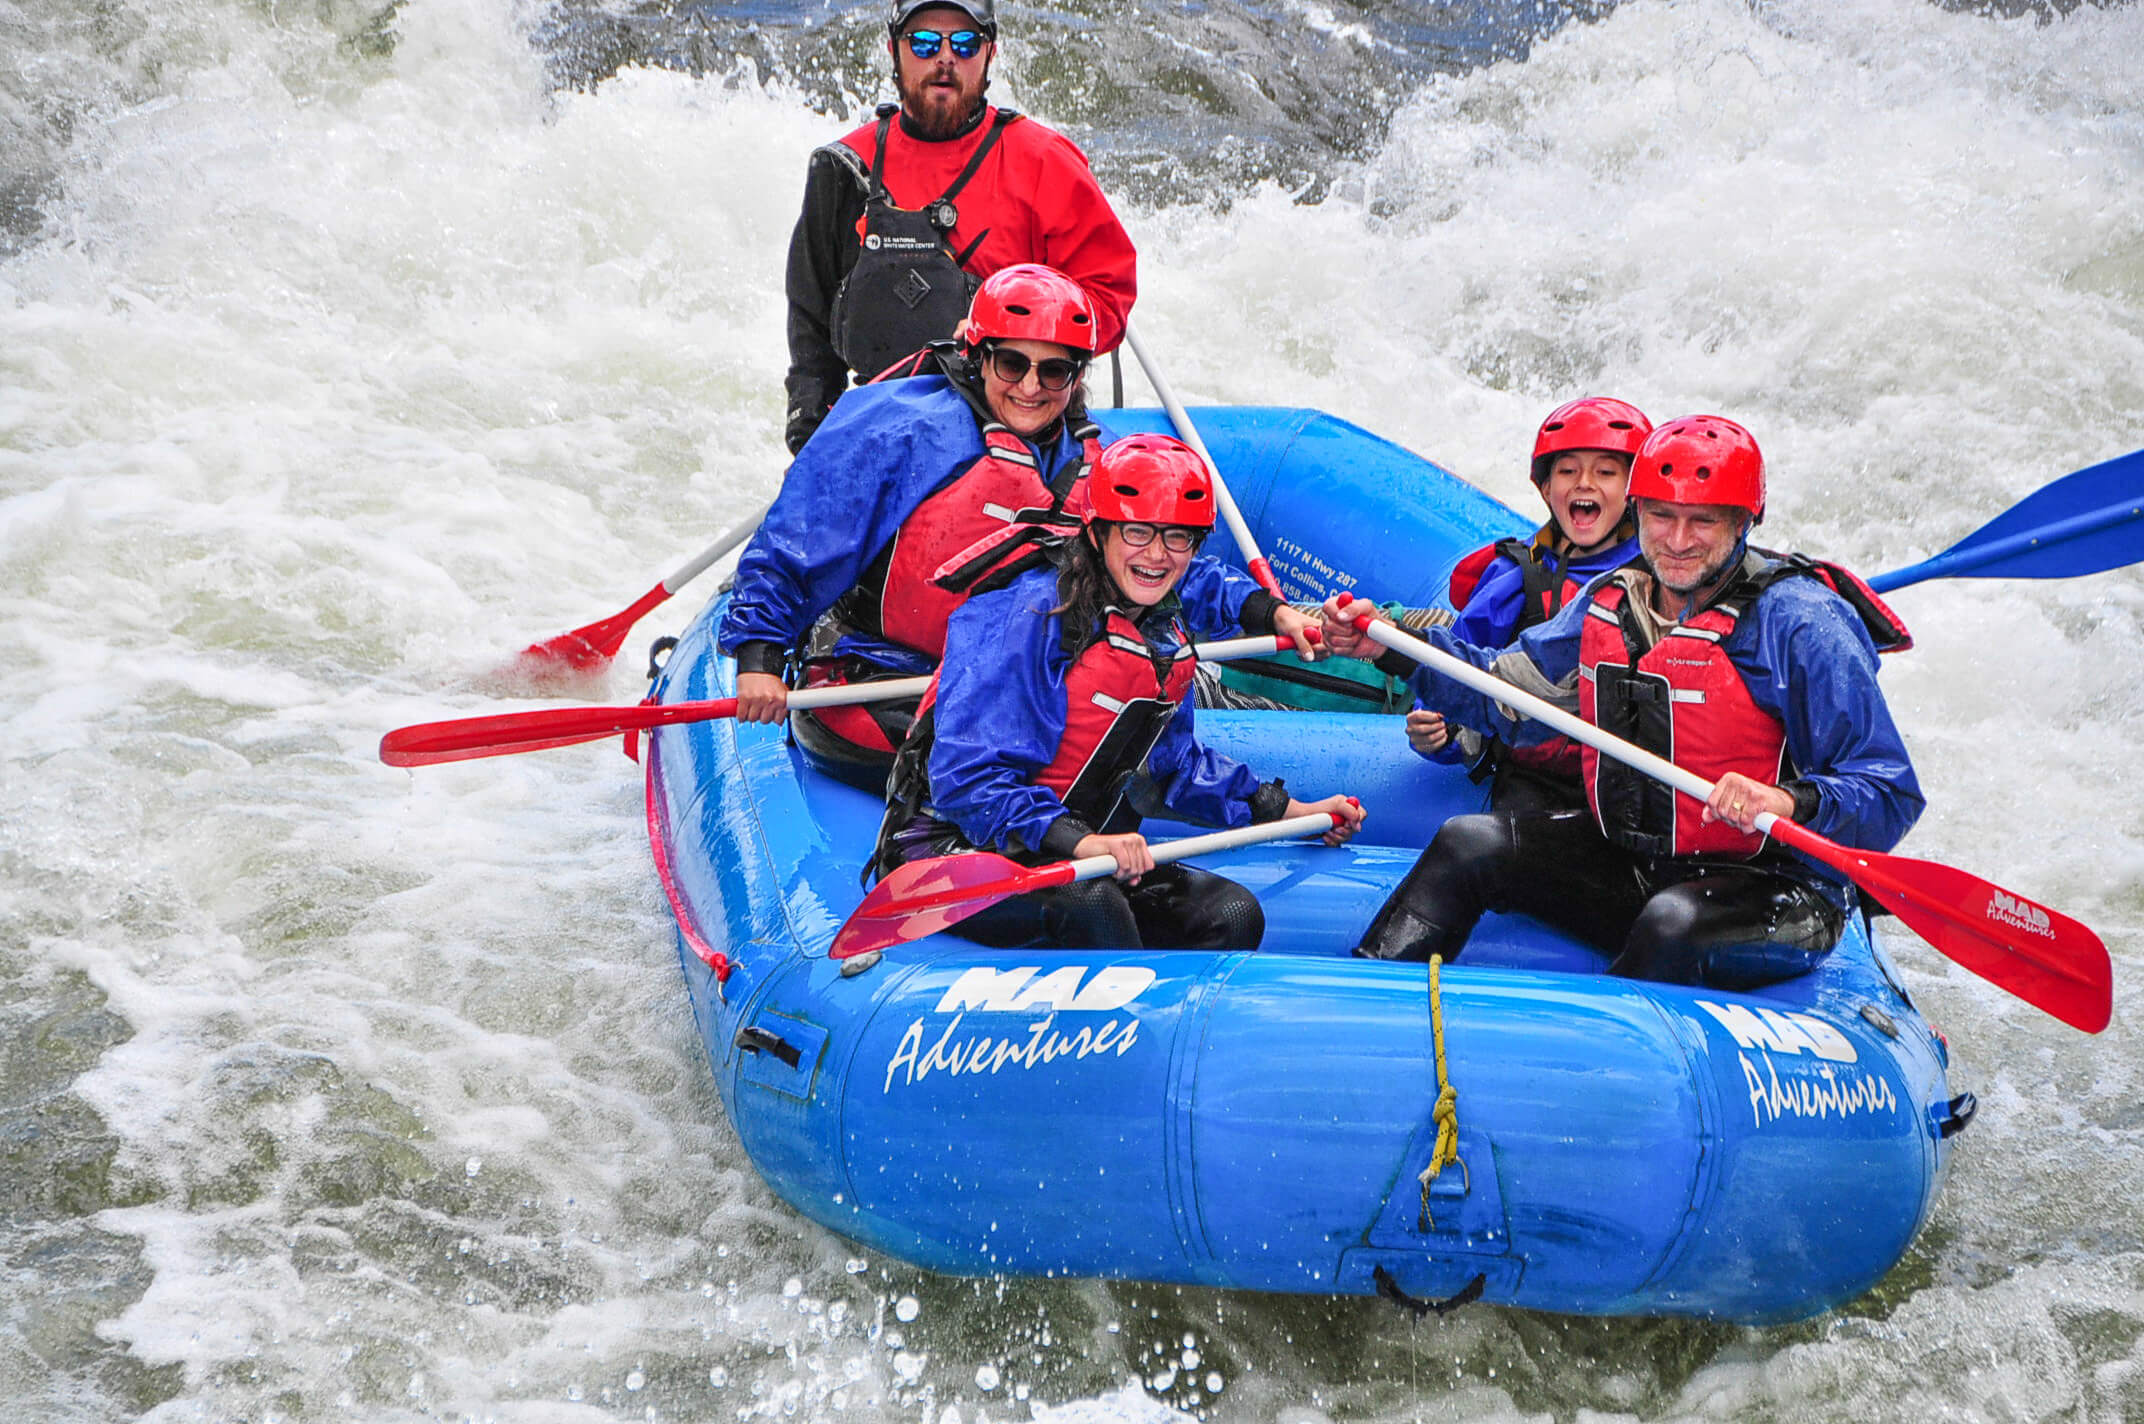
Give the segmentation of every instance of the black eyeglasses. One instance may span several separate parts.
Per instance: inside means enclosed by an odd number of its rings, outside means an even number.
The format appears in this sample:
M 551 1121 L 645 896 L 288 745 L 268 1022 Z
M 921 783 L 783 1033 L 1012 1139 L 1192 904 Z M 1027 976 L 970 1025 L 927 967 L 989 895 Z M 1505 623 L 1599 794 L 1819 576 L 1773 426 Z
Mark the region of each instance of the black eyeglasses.
M 946 34 L 931 30 L 918 30 L 907 33 L 904 37 L 913 56 L 918 59 L 930 59 L 936 57 L 942 45 L 949 45 L 954 56 L 963 60 L 972 58 L 979 53 L 988 37 L 980 31 L 965 29 Z
M 1036 363 L 1023 352 L 1000 346 L 989 346 L 986 353 L 995 375 L 1009 385 L 1018 385 L 1033 370 L 1042 389 L 1053 392 L 1065 390 L 1086 369 L 1086 361 L 1061 358 L 1048 358 Z
M 1208 531 L 1184 526 L 1160 526 L 1150 523 L 1121 523 L 1116 526 L 1125 544 L 1140 549 L 1151 544 L 1158 535 L 1166 551 L 1180 554 L 1194 551 L 1203 541 Z

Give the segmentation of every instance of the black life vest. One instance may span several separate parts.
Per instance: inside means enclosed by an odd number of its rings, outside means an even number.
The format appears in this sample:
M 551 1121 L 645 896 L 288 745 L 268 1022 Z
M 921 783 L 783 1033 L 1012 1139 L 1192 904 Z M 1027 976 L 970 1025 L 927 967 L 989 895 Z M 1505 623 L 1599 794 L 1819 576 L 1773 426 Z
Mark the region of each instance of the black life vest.
M 1001 107 L 966 165 L 945 192 L 916 211 L 894 205 L 883 178 L 888 133 L 900 106 L 880 105 L 874 151 L 869 168 L 859 256 L 835 293 L 829 315 L 829 335 L 835 350 L 858 376 L 867 380 L 930 342 L 949 337 L 966 314 L 981 279 L 964 267 L 974 248 L 955 254 L 947 238 L 958 222 L 957 198 L 1018 113 Z

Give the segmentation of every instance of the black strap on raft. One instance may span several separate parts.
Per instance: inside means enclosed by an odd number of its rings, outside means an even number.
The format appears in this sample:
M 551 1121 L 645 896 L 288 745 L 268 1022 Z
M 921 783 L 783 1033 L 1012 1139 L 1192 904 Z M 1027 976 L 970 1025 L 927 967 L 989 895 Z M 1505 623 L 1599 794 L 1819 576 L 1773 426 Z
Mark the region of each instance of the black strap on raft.
M 1441 1301 L 1414 1296 L 1403 1290 L 1396 1278 L 1380 1263 L 1372 1271 L 1378 1295 L 1407 1309 L 1419 1318 L 1432 1314 L 1441 1316 L 1480 1299 L 1485 1291 L 1486 1273 L 1478 1273 L 1455 1294 Z
M 734 1040 L 735 1046 L 745 1051 L 770 1054 L 793 1069 L 801 1065 L 801 1050 L 771 1030 L 757 1026 L 747 1026 L 739 1030 Z

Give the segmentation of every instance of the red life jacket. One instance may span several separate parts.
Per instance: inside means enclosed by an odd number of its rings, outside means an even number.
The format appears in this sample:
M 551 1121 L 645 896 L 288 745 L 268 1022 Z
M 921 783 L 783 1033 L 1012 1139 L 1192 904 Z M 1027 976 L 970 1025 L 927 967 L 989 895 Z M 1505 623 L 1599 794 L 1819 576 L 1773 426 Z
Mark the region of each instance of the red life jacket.
M 1790 776 L 1783 723 L 1758 706 L 1721 645 L 1765 589 L 1784 577 L 1814 577 L 1849 603 L 1882 653 L 1911 648 L 1910 632 L 1864 581 L 1841 566 L 1801 555 L 1751 551 L 1770 563 L 1754 574 L 1738 573 L 1710 608 L 1664 631 L 1653 648 L 1643 649 L 1639 621 L 1628 613 L 1629 571 L 1621 571 L 1595 591 L 1580 638 L 1580 711 L 1585 720 L 1714 782 L 1730 770 L 1775 786 Z M 1644 854 L 1754 856 L 1764 847 L 1765 837 L 1739 832 L 1723 821 L 1702 824 L 1702 804 L 1586 747 L 1582 748 L 1583 780 L 1598 823 L 1611 841 Z
M 1115 833 L 1136 828 L 1139 817 L 1123 805 L 1127 787 L 1192 689 L 1197 664 L 1188 632 L 1179 621 L 1170 624 L 1177 648 L 1162 655 L 1124 614 L 1111 609 L 1101 635 L 1066 669 L 1066 718 L 1058 749 L 1035 780 L 1056 792 L 1068 810 L 1099 831 Z M 887 781 L 887 807 L 873 851 L 862 872 L 865 884 L 889 867 L 899 835 L 921 815 L 930 815 L 928 765 L 935 738 L 936 703 L 942 668 L 923 696 L 912 730 L 900 747 Z
M 1763 586 L 1738 578 L 1710 608 L 1664 631 L 1651 649 L 1642 648 L 1641 624 L 1628 613 L 1629 573 L 1620 573 L 1594 592 L 1580 638 L 1580 713 L 1584 720 L 1713 782 L 1733 771 L 1768 785 L 1786 780 L 1785 726 L 1755 703 L 1744 680 L 1720 647 Z M 1765 837 L 1743 833 L 1724 821 L 1702 822 L 1703 804 L 1586 747 L 1582 748 L 1583 780 L 1596 820 L 1611 843 L 1648 855 L 1752 857 L 1763 848 Z
M 1485 572 L 1499 558 L 1508 559 L 1521 570 L 1523 591 L 1518 619 L 1511 636 L 1548 620 L 1584 587 L 1584 581 L 1567 575 L 1560 577 L 1541 559 L 1538 546 L 1530 541 L 1507 537 L 1466 555 L 1453 569 L 1448 586 L 1449 600 L 1454 611 L 1465 609 Z
M 835 616 L 852 628 L 880 636 L 934 658 L 943 656 L 948 619 L 980 585 L 1035 551 L 1047 539 L 1077 530 L 1086 470 L 1099 455 L 1098 435 L 1091 425 L 1082 432 L 1083 455 L 1046 484 L 1025 441 L 993 421 L 982 426 L 985 454 L 936 489 L 904 520 L 894 539 L 836 605 Z
M 1178 646 L 1168 655 L 1156 650 L 1124 614 L 1111 609 L 1101 635 L 1081 653 L 1065 675 L 1066 721 L 1059 748 L 1035 780 L 1057 792 L 1069 810 L 1100 831 L 1117 817 L 1129 776 L 1139 771 L 1192 688 L 1196 664 L 1189 635 L 1180 623 L 1171 624 Z

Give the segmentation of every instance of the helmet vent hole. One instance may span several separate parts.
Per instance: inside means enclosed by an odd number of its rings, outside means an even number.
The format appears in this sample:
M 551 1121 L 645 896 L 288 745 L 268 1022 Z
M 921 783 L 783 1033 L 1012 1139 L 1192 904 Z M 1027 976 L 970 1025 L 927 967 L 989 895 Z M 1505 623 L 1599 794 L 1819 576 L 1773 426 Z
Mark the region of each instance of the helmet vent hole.
M 1703 466 L 1699 466 L 1695 472 L 1695 478 L 1701 481 L 1709 480 L 1712 476 L 1713 471 L 1711 467 Z
M 1004 309 L 1011 314 L 1021 316 L 1027 316 L 1032 315 L 1032 309 L 1024 305 L 1007 304 Z
M 1127 498 L 1133 498 L 1138 496 L 1140 492 L 1139 487 L 1121 483 L 1117 483 L 1112 486 L 1114 493 Z
M 1078 326 L 1082 326 L 1091 324 L 1091 318 L 1085 313 L 1081 313 L 1075 312 L 1071 318 L 1072 323 Z
M 1190 489 L 1183 492 L 1182 497 L 1187 503 L 1201 501 L 1206 498 L 1206 492 L 1198 489 Z

